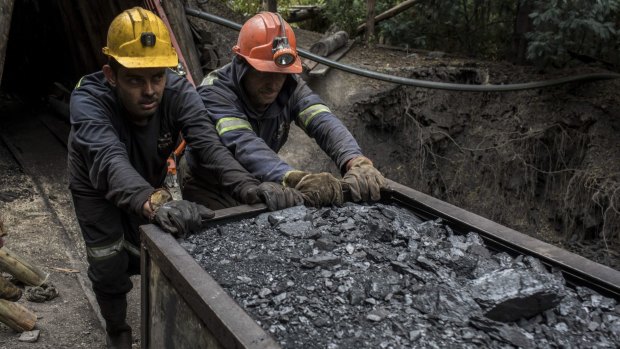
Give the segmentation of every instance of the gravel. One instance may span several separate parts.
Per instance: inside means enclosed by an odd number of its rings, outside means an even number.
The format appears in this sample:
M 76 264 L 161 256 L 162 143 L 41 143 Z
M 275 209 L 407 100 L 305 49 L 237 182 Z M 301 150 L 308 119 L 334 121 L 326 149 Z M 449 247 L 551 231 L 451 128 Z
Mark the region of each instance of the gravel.
M 527 347 L 538 348 L 616 348 L 620 340 L 620 304 L 584 287 L 569 288 L 559 271 L 549 270 L 532 256 L 513 256 L 488 250 L 476 233 L 457 234 L 440 221 L 424 221 L 405 209 L 381 204 L 369 205 L 346 204 L 338 208 L 311 209 L 300 206 L 210 228 L 180 242 L 198 263 L 267 331 L 285 348 L 400 348 L 419 347 L 434 348 L 453 347 L 476 348 L 481 346 L 495 348 Z

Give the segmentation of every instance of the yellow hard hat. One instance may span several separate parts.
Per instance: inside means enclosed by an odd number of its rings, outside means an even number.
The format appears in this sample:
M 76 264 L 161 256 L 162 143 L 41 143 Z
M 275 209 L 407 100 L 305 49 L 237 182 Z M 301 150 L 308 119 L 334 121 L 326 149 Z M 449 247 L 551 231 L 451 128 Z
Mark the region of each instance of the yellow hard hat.
M 178 57 L 171 43 L 170 35 L 163 21 L 153 13 L 140 7 L 135 7 L 119 14 L 110 25 L 107 38 L 107 46 L 102 49 L 103 53 L 113 58 L 126 68 L 149 68 L 178 66 Z

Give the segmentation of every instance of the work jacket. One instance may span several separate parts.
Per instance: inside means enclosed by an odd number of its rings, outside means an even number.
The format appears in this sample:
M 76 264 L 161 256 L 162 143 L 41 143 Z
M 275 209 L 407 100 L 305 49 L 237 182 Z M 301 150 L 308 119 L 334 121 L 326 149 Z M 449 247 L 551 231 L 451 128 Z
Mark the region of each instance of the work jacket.
M 297 75 L 288 75 L 278 96 L 265 112 L 260 113 L 252 107 L 241 83 L 244 76 L 251 68 L 247 63 L 235 56 L 232 62 L 209 74 L 205 80 L 205 85 L 198 88 L 199 93 L 223 143 L 246 169 L 261 181 L 281 182 L 285 173 L 293 169 L 276 154 L 287 141 L 290 126 L 293 122 L 304 130 L 307 135 L 315 139 L 318 144 L 332 159 L 343 172 L 347 161 L 362 154 L 357 142 L 342 123 L 316 94 L 312 92 L 303 80 Z
M 191 148 L 192 155 L 197 159 L 195 169 L 201 176 L 211 176 L 237 198 L 242 186 L 250 184 L 259 185 L 258 181 L 241 166 L 221 143 L 200 99 L 193 86 L 185 79 L 167 69 L 167 80 L 160 106 L 145 127 L 132 124 L 125 115 L 125 111 L 114 90 L 107 82 L 103 73 L 99 72 L 83 77 L 73 91 L 70 102 L 71 129 L 68 144 L 69 185 L 71 190 L 84 194 L 103 196 L 124 211 L 141 216 L 143 205 L 155 188 L 163 186 L 167 170 L 167 160 L 177 144 L 180 131 Z

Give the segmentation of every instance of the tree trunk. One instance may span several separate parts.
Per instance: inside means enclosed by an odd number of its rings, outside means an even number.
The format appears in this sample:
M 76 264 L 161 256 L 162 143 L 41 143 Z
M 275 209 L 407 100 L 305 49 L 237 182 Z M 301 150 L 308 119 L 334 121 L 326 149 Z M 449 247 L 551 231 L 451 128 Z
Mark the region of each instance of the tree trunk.
M 407 0 L 382 13 L 378 15 L 374 18 L 374 22 L 376 23 L 386 19 L 388 19 L 408 9 L 417 3 L 420 0 Z M 356 28 L 356 34 L 362 34 L 367 24 L 363 23 Z
M 13 0 L 0 0 L 0 82 L 1 84 L 4 64 L 5 58 L 6 48 L 8 41 L 11 22 L 12 13 L 14 2 Z
M 372 44 L 374 40 L 375 36 L 375 8 L 376 0 L 367 0 L 367 4 L 368 12 L 367 10 L 366 32 L 366 40 L 368 44 Z
M 263 7 L 266 11 L 273 12 L 277 12 L 277 0 L 263 0 Z
M 0 321 L 9 327 L 19 332 L 29 331 L 33 329 L 36 323 L 36 315 L 28 309 L 17 303 L 11 302 L 6 300 L 0 299 Z
M 40 286 L 47 280 L 48 274 L 44 273 L 38 268 L 32 265 L 13 253 L 12 253 L 6 246 L 0 249 L 0 269 L 7 272 L 23 283 L 32 286 Z
M 532 23 L 529 16 L 533 9 L 533 5 L 531 0 L 524 1 L 519 1 L 517 5 L 517 14 L 515 19 L 512 48 L 513 52 L 512 57 L 512 62 L 516 64 L 525 64 L 527 59 L 527 50 L 528 42 L 525 36 L 526 33 L 532 31 Z

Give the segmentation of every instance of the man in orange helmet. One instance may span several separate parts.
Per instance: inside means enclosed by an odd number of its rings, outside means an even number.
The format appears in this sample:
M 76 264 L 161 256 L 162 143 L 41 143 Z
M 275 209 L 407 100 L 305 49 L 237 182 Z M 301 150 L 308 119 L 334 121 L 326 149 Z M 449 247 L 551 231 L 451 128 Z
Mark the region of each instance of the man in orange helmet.
M 169 192 L 163 187 L 167 169 L 167 159 L 177 143 L 180 132 L 191 147 L 191 154 L 196 160 L 195 169 L 201 176 L 217 178 L 216 182 L 240 202 L 256 203 L 269 194 L 270 188 L 265 188 L 241 166 L 221 143 L 198 94 L 189 82 L 168 68 L 177 66 L 178 58 L 172 46 L 169 33 L 162 20 L 150 11 L 137 7 L 123 12 L 114 19 L 109 28 L 106 47 L 102 50 L 110 59 L 100 72 L 84 76 L 73 91 L 70 103 L 71 131 L 68 142 L 69 185 L 78 222 L 85 242 L 89 265 L 88 274 L 106 326 L 108 345 L 113 348 L 131 348 L 131 329 L 126 322 L 127 294 L 132 287 L 130 276 L 140 272 L 139 225 L 151 222 L 176 235 L 182 235 L 201 228 L 203 220 L 213 217 L 213 212 L 205 207 L 185 200 L 173 200 Z
M 343 203 L 342 184 L 349 190 L 353 201 L 375 201 L 380 199 L 380 189 L 386 186 L 385 179 L 368 158 L 364 157 L 357 143 L 351 134 L 325 104 L 305 83 L 297 74 L 302 72 L 301 62 L 296 49 L 296 38 L 292 29 L 278 13 L 262 12 L 249 19 L 243 26 L 238 37 L 238 43 L 233 47 L 234 55 L 232 62 L 208 75 L 198 90 L 221 139 L 243 166 L 259 180 L 266 183 L 281 183 L 286 187 L 294 188 L 301 192 L 307 205 L 318 206 Z M 342 182 L 328 173 L 310 173 L 294 169 L 276 155 L 286 141 L 291 122 L 301 127 L 333 160 L 344 175 Z M 207 203 L 216 200 L 223 206 L 234 206 L 234 199 L 224 197 L 216 198 L 215 187 L 210 180 L 193 175 L 196 162 L 191 155 L 179 165 L 182 176 L 184 198 Z

